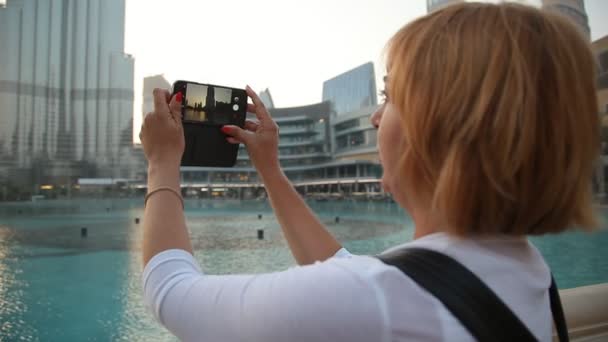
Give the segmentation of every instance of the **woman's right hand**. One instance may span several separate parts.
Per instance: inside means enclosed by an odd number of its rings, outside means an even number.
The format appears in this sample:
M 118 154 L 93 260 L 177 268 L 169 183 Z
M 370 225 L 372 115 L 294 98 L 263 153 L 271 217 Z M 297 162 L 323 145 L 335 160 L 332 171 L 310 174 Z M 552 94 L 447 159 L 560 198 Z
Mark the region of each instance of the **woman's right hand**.
M 247 95 L 252 99 L 253 104 L 247 104 L 247 112 L 254 113 L 259 121 L 246 120 L 244 129 L 234 125 L 227 125 L 222 127 L 222 132 L 228 135 L 227 141 L 234 144 L 242 143 L 246 145 L 250 158 L 254 166 L 262 177 L 268 173 L 280 170 L 278 155 L 278 150 L 279 130 L 278 126 L 273 120 L 258 95 L 248 86 L 246 88 Z

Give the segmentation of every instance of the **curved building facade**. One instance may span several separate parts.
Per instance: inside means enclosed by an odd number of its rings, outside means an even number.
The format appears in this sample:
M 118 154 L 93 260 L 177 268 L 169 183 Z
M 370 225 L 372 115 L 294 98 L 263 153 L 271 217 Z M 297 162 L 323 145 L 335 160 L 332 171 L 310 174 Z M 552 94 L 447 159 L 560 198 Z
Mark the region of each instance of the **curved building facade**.
M 370 120 L 371 115 L 378 109 L 378 105 L 362 108 L 335 118 L 332 122 L 332 131 L 335 143 L 334 156 L 336 160 L 366 160 L 377 163 L 379 162 L 377 147 L 377 129 L 371 125 Z
M 279 127 L 279 161 L 286 175 L 301 193 L 310 195 L 327 196 L 331 193 L 335 195 L 342 193 L 380 193 L 379 182 L 381 168 L 376 159 L 338 158 L 334 155 L 335 143 L 333 137 L 334 125 L 332 119 L 330 101 L 305 106 L 282 108 L 270 108 L 269 112 Z M 235 167 L 225 168 L 182 167 L 182 184 L 189 189 L 187 195 L 204 197 L 225 196 L 247 198 L 264 196 L 264 190 L 256 171 L 252 165 L 245 147 L 241 144 Z M 347 148 L 340 151 L 346 153 Z M 366 119 L 369 123 L 369 114 Z

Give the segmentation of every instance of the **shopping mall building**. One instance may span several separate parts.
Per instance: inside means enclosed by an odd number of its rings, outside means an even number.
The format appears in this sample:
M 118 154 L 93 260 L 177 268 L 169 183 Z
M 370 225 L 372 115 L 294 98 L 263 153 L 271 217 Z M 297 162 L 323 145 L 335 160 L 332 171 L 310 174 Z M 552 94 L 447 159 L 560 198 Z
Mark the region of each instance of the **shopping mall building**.
M 279 127 L 279 155 L 280 163 L 286 175 L 300 193 L 319 199 L 347 197 L 376 198 L 384 198 L 379 182 L 382 173 L 376 147 L 376 129 L 370 124 L 370 116 L 378 108 L 373 63 L 367 63 L 323 83 L 323 102 L 297 107 L 275 108 L 268 90 L 262 92 L 261 96 L 273 118 Z M 244 145 L 240 145 L 236 167 L 225 168 L 182 167 L 182 186 L 185 195 L 199 197 L 264 198 L 266 194 L 256 171 L 252 165 Z

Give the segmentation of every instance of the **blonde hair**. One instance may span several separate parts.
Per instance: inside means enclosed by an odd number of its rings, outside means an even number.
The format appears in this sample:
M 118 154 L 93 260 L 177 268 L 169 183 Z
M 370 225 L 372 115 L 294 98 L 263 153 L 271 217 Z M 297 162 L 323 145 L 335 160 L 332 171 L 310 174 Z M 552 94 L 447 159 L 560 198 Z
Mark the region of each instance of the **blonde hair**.
M 595 61 L 589 45 L 573 25 L 557 15 L 519 4 L 464 3 L 447 7 L 419 19 L 403 27 L 389 42 L 387 59 L 388 75 L 387 84 L 389 100 L 401 114 L 405 140 L 403 157 L 400 166 L 408 182 L 408 189 L 430 204 L 446 221 L 448 231 L 459 235 L 474 234 L 540 234 L 562 231 L 570 227 L 592 228 L 596 226 L 591 181 L 594 165 L 599 153 L 599 120 L 595 87 Z

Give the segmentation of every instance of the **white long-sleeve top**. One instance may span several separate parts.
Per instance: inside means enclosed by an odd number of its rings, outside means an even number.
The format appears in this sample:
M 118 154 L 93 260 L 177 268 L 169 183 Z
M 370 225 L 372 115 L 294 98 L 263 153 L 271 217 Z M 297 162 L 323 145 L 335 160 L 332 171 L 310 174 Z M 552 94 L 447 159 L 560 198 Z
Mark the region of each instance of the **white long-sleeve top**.
M 158 321 L 183 341 L 294 341 L 350 341 L 473 341 L 472 336 L 440 302 L 396 268 L 385 264 L 373 257 L 351 255 L 343 249 L 327 261 L 305 266 L 294 267 L 282 272 L 252 275 L 205 275 L 192 255 L 185 251 L 174 249 L 164 251 L 153 257 L 146 266 L 143 274 L 144 300 Z M 498 295 L 541 341 L 551 341 L 552 321 L 549 300 L 550 272 L 539 251 L 525 239 L 507 237 L 475 239 L 459 239 L 443 233 L 436 233 L 393 248 L 423 247 L 441 252 L 454 258 L 474 272 Z

